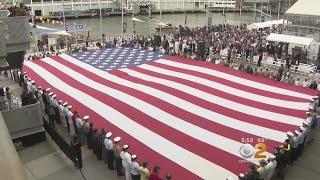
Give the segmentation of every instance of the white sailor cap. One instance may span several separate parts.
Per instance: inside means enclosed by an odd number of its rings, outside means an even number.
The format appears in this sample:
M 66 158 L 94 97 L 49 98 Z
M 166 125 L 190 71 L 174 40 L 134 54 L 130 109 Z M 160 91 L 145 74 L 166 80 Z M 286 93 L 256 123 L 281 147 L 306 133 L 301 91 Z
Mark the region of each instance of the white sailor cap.
M 52 97 L 55 98 L 58 96 L 55 94 L 53 94 Z
M 66 107 L 69 109 L 72 109 L 72 106 L 70 105 Z
M 108 132 L 106 135 L 106 138 L 110 138 L 112 136 L 112 132 Z
M 66 102 L 62 104 L 64 105 L 62 106 L 67 106 L 68 104 L 68 102 Z
M 35 80 L 33 80 L 29 81 L 33 84 L 35 83 Z
M 27 78 L 27 81 L 31 81 L 31 78 Z
M 292 138 L 294 135 L 292 132 L 288 131 L 287 130 L 287 135 L 291 136 Z
M 57 102 L 61 104 L 61 103 L 64 101 L 60 100 Z
M 306 121 L 307 122 L 310 124 L 312 123 L 312 119 L 311 118 L 307 118 Z
M 115 137 L 114 140 L 114 142 L 120 142 L 121 138 L 122 137 Z
M 273 154 L 270 154 L 269 158 L 271 159 L 275 159 L 277 157 Z
M 39 86 L 36 88 L 41 89 L 42 89 L 42 86 Z
M 27 74 L 27 71 L 24 71 L 23 74 Z
M 53 92 L 51 92 L 47 95 L 52 96 L 53 94 Z
M 314 110 L 314 106 L 310 105 L 309 108 L 310 110 Z
M 124 149 L 128 149 L 129 148 L 129 144 L 128 146 L 127 144 L 123 146 Z
M 87 115 L 82 118 L 85 120 L 89 119 L 89 116 Z
M 51 91 L 51 88 L 47 88 L 46 91 Z
M 298 134 L 302 134 L 297 130 L 293 131 L 296 133 L 294 134 L 300 135 Z
M 308 126 L 310 125 L 310 123 L 306 121 L 305 121 L 302 123 Z
M 133 160 L 137 158 L 137 154 L 136 156 L 135 154 L 131 156 L 132 161 Z
M 304 131 L 306 129 L 302 126 L 301 126 L 298 128 L 302 131 Z
M 245 176 L 242 172 L 241 174 L 240 172 L 239 177 L 244 178 Z
M 310 115 L 311 114 L 309 110 L 308 112 L 307 110 L 306 115 Z

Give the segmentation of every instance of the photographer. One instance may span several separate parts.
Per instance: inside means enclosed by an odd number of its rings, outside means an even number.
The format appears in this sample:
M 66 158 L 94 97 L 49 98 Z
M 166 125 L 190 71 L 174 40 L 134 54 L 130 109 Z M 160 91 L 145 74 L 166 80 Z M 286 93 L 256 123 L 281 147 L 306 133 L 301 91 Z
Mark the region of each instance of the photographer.
M 81 169 L 82 167 L 82 160 L 81 145 L 79 137 L 77 135 L 73 135 L 72 141 L 71 142 L 71 146 L 74 151 L 76 155 L 76 160 L 74 161 L 75 163 L 75 167 L 77 167 Z

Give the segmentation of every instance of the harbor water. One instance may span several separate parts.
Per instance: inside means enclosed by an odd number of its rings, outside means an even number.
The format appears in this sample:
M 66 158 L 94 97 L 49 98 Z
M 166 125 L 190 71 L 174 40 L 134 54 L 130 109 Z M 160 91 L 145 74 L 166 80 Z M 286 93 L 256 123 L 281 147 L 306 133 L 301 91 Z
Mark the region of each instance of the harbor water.
M 212 24 L 221 24 L 225 23 L 232 24 L 248 23 L 255 22 L 254 17 L 254 13 L 242 13 L 240 18 L 239 13 L 226 13 L 224 17 L 222 13 L 211 13 L 207 16 L 206 13 L 190 13 L 186 14 L 186 19 L 184 13 L 177 14 L 161 14 L 161 22 L 166 23 L 170 23 L 177 26 L 180 25 L 185 25 L 185 18 L 186 20 L 186 25 L 190 27 L 201 27 L 207 24 L 207 17 L 212 17 Z M 103 17 L 100 24 L 100 19 L 96 17 L 91 18 L 67 19 L 68 24 L 86 24 L 90 29 L 90 38 L 96 40 L 101 38 L 101 30 L 107 36 L 121 35 L 121 28 L 122 16 L 110 16 L 108 17 Z M 127 25 L 127 34 L 132 34 L 135 29 L 136 33 L 146 35 L 155 33 L 155 28 L 160 21 L 160 14 L 153 14 L 149 24 L 149 19 L 148 15 L 144 16 L 140 16 L 136 15 L 135 17 L 145 22 L 135 22 L 135 28 L 134 28 L 131 20 L 132 16 L 128 15 L 124 17 L 124 21 Z M 260 21 L 260 14 L 256 14 L 256 21 Z M 42 26 L 54 27 L 53 25 L 49 25 L 45 22 Z M 87 35 L 87 32 L 82 32 L 83 35 Z

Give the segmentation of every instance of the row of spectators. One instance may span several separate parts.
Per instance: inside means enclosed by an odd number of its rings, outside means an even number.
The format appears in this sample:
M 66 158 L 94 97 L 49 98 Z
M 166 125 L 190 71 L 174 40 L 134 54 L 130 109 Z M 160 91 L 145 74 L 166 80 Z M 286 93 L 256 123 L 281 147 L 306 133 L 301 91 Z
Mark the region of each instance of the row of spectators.
M 75 166 L 82 169 L 82 156 L 81 147 L 87 144 L 87 148 L 92 150 L 93 154 L 97 157 L 98 160 L 103 160 L 110 170 L 116 170 L 118 176 L 125 176 L 127 180 L 171 180 L 171 173 L 166 173 L 162 179 L 159 165 L 153 167 L 153 170 L 150 170 L 147 162 L 138 163 L 138 157 L 129 151 L 129 145 L 120 146 L 121 137 L 112 138 L 113 136 L 112 132 L 108 132 L 104 127 L 100 130 L 94 126 L 94 124 L 90 121 L 90 117 L 87 115 L 82 116 L 80 112 L 73 110 L 72 106 L 61 100 L 57 100 L 57 95 L 52 92 L 51 88 L 44 89 L 40 86 L 36 86 L 36 82 L 28 77 L 27 72 L 23 73 L 24 78 L 27 82 L 27 86 L 24 90 L 25 93 L 31 93 L 35 92 L 37 99 L 41 104 L 42 109 L 45 111 L 49 118 L 49 123 L 52 128 L 56 128 L 56 124 L 62 124 L 73 137 L 71 143 L 71 147 L 75 150 L 77 159 Z
M 0 9 L 5 9 L 9 11 L 10 13 L 9 17 L 20 16 L 24 16 L 31 15 L 31 8 L 26 6 L 24 3 L 20 3 L 19 6 L 15 5 L 8 5 L 5 3 L 1 2 L 0 7 Z

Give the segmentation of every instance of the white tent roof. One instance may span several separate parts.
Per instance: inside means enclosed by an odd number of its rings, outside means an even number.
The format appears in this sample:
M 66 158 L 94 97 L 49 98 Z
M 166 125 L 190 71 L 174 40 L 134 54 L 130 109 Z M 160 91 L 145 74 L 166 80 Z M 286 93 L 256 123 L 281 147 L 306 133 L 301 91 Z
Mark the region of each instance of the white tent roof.
M 288 21 L 286 20 L 280 19 L 282 20 L 275 20 L 263 22 L 257 23 L 253 23 L 246 27 L 250 30 L 255 29 L 257 29 L 271 27 L 273 25 L 288 24 Z
M 320 1 L 318 0 L 298 0 L 297 2 L 286 11 L 286 14 L 300 15 L 311 16 L 316 16 L 320 17 Z
M 296 36 L 281 34 L 279 34 L 271 33 L 267 38 L 268 41 L 281 42 L 291 43 L 292 44 L 305 46 L 309 46 L 314 40 L 313 38 L 309 38 Z

